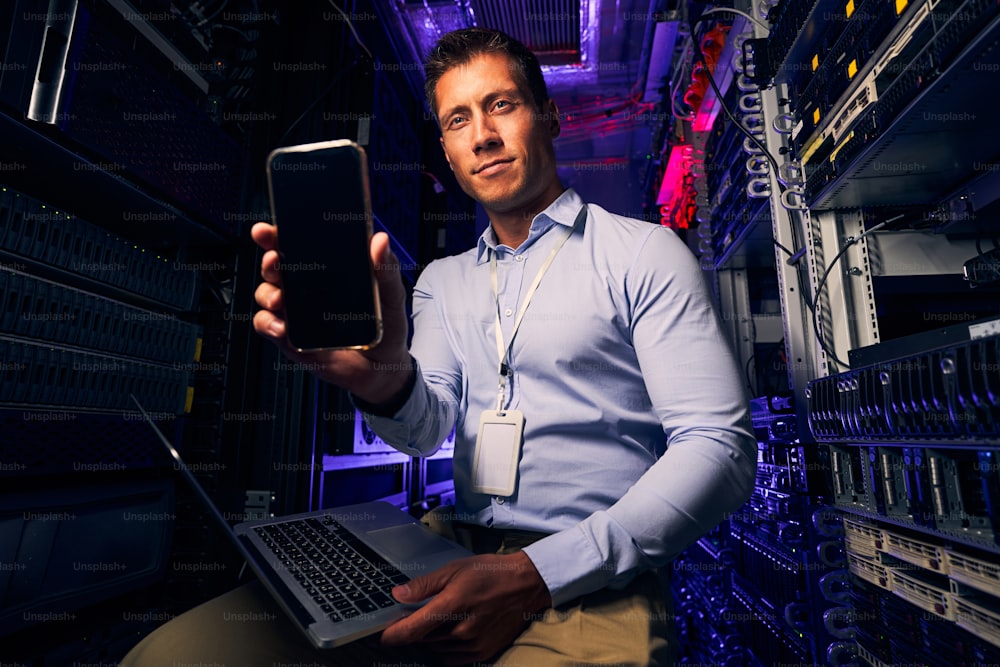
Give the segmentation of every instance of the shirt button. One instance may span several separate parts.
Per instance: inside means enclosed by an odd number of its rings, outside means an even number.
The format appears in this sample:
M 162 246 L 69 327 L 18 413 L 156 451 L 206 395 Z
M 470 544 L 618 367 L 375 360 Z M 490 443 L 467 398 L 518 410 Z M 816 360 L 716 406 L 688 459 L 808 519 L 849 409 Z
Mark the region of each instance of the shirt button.
M 520 262 L 524 260 L 524 256 L 522 255 L 516 255 L 514 259 L 516 260 L 514 261 Z
M 505 315 L 506 316 L 510 317 L 513 313 L 513 310 L 509 308 L 504 311 Z
M 496 500 L 497 504 L 502 505 L 504 504 L 505 500 L 503 497 L 496 497 Z

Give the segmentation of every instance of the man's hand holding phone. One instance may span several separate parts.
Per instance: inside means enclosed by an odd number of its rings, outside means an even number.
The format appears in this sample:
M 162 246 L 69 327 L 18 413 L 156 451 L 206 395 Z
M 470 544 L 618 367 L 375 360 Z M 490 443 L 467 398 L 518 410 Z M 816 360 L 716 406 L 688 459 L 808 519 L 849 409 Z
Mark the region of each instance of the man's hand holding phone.
M 382 338 L 379 344 L 369 349 L 332 349 L 300 352 L 288 341 L 283 313 L 284 300 L 278 248 L 278 229 L 269 223 L 258 222 L 251 230 L 252 239 L 265 251 L 261 263 L 262 282 L 255 291 L 255 300 L 262 309 L 255 314 L 253 321 L 255 330 L 264 337 L 273 341 L 290 358 L 305 365 L 321 378 L 344 388 L 368 403 L 383 404 L 403 389 L 413 370 L 412 360 L 407 349 L 408 326 L 405 305 L 406 296 L 400 275 L 398 260 L 389 247 L 389 237 L 381 232 L 372 237 L 370 251 L 377 281 L 383 324 Z

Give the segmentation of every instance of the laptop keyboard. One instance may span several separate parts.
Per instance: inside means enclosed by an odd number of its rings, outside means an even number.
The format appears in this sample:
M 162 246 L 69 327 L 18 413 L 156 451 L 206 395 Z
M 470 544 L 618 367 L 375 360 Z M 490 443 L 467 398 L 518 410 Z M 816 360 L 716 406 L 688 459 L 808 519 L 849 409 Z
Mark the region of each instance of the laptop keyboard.
M 349 532 L 330 516 L 319 518 L 310 518 L 257 527 L 253 529 L 333 623 L 338 622 L 398 604 L 389 592 L 394 586 L 410 581 L 408 577 Z

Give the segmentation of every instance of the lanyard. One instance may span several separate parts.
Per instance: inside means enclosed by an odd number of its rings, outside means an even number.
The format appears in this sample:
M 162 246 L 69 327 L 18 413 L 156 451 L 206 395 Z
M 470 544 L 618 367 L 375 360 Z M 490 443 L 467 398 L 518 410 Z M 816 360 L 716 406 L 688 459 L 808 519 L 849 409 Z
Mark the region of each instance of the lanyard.
M 573 225 L 555 245 L 536 275 L 525 296 L 514 323 L 509 342 L 505 346 L 501 326 L 496 260 L 496 251 L 491 252 L 490 263 L 492 293 L 496 303 L 495 322 L 495 330 L 498 359 L 498 393 L 497 412 L 501 413 L 505 389 L 506 379 L 510 372 L 508 362 L 509 353 L 513 344 L 513 340 L 532 297 L 546 272 L 552 263 L 556 255 L 573 233 L 581 221 L 586 217 L 587 208 L 585 204 L 577 216 Z

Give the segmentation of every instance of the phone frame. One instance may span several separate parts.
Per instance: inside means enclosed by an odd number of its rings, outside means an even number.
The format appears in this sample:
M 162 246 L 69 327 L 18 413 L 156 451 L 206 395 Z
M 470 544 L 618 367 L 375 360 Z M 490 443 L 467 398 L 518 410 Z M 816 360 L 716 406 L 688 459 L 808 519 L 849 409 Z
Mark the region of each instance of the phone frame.
M 272 171 L 272 167 L 275 160 L 285 155 L 314 153 L 331 149 L 347 148 L 353 150 L 358 158 L 360 177 L 365 213 L 365 230 L 367 258 L 374 308 L 375 331 L 373 341 L 341 346 L 298 347 L 290 335 L 295 323 L 289 323 L 286 316 L 286 335 L 289 342 L 297 352 L 307 352 L 329 350 L 366 350 L 374 348 L 381 341 L 384 330 L 379 290 L 370 251 L 373 234 L 373 225 L 367 155 L 363 147 L 350 139 L 340 139 L 276 148 L 270 152 L 266 161 L 266 171 L 272 224 L 278 229 L 278 251 L 280 257 L 280 223 L 275 204 L 275 192 Z

